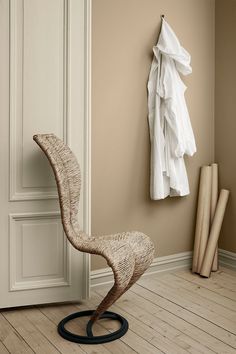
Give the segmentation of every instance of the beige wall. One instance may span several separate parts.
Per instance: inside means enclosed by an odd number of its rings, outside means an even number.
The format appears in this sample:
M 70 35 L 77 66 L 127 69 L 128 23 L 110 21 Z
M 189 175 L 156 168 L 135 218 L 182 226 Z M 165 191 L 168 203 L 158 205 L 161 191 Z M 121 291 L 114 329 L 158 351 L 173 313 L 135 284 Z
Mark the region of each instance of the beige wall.
M 213 161 L 214 149 L 214 0 L 92 0 L 92 234 L 105 234 L 128 230 L 140 230 L 152 238 L 156 247 L 156 255 L 161 256 L 192 250 L 193 242 L 199 167 Z M 151 201 L 149 197 L 149 158 L 150 152 L 147 116 L 147 96 L 146 85 L 152 58 L 152 47 L 156 43 L 159 31 L 161 14 L 165 14 L 166 18 L 177 34 L 183 45 L 192 55 L 193 74 L 183 79 L 188 87 L 186 98 L 196 139 L 198 151 L 195 156 L 186 160 L 191 192 L 190 196 L 159 201 Z M 92 270 L 105 266 L 100 257 L 92 256 Z
M 221 187 L 228 188 L 231 193 L 224 221 L 222 232 L 220 238 L 220 247 L 229 251 L 236 252 L 236 170 L 236 66 L 236 10 L 236 0 L 216 0 L 216 70 L 215 123 L 215 147 L 216 159 L 219 163 L 220 169 L 220 183 Z

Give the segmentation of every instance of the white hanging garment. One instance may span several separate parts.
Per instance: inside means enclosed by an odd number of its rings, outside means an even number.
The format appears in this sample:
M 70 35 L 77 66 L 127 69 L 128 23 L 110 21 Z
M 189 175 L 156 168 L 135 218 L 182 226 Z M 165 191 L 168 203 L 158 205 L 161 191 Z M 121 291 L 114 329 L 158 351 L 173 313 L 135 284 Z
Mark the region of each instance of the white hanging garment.
M 189 185 L 184 160 L 183 158 L 184 154 L 191 156 L 196 152 L 196 145 L 184 96 L 186 88 L 180 77 L 179 73 L 186 75 L 191 73 L 192 69 L 190 63 L 191 58 L 189 54 L 180 44 L 178 39 L 173 31 L 166 21 L 162 18 L 162 25 L 160 34 L 157 45 L 153 49 L 154 55 L 149 76 L 148 87 L 148 112 L 151 146 L 151 168 L 150 191 L 151 199 L 156 200 L 163 199 L 169 196 L 184 196 L 189 194 Z

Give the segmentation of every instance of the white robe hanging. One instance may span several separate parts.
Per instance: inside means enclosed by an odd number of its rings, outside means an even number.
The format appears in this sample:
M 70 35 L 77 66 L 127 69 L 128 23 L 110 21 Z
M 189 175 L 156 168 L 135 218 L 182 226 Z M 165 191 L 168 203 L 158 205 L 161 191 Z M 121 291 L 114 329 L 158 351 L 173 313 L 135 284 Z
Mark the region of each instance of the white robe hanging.
M 148 112 L 151 146 L 151 164 L 150 195 L 153 200 L 163 199 L 169 196 L 183 196 L 189 194 L 189 185 L 183 157 L 186 154 L 192 156 L 196 151 L 195 141 L 186 104 L 184 94 L 186 87 L 179 76 L 179 72 L 184 75 L 190 74 L 192 70 L 190 63 L 191 58 L 189 54 L 180 44 L 175 34 L 166 21 L 162 18 L 162 23 L 161 32 L 157 44 L 153 49 L 154 56 L 149 76 L 148 87 Z

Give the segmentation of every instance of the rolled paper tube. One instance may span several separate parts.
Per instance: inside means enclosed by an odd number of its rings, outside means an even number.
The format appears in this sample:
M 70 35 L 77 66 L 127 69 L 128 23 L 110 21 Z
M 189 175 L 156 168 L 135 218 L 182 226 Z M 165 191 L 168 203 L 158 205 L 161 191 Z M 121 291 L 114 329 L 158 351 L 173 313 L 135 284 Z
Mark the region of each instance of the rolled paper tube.
M 207 182 L 206 184 L 207 178 L 208 170 L 207 166 L 202 166 L 201 169 L 199 187 L 198 203 L 196 221 L 195 235 L 194 246 L 193 256 L 192 267 L 192 272 L 197 272 L 198 266 L 198 261 L 200 244 L 202 228 L 203 218 L 204 208 L 206 193 L 206 188 Z
M 211 222 L 212 224 L 216 208 L 218 197 L 218 165 L 214 163 L 214 164 L 211 165 L 212 171 L 212 184 L 211 191 L 212 189 L 211 198 Z
M 218 165 L 215 163 L 214 162 L 211 166 L 212 170 L 212 179 L 211 198 L 211 224 L 212 224 L 216 208 L 218 197 Z M 218 244 L 216 247 L 213 263 L 212 266 L 212 271 L 217 271 L 218 269 Z
M 202 166 L 201 169 L 199 186 L 198 203 L 197 209 L 196 224 L 195 231 L 194 248 L 193 253 L 192 268 L 192 272 L 196 272 L 197 270 L 198 259 L 200 242 L 201 232 L 203 214 L 203 210 L 205 194 L 206 168 L 206 166 Z
M 210 218 L 211 198 L 211 167 L 207 165 L 206 170 L 205 193 L 204 206 L 202 222 L 201 233 L 199 249 L 198 262 L 197 273 L 200 273 L 202 265 L 208 240 L 209 235 L 210 223 Z
M 216 246 L 213 262 L 212 265 L 212 271 L 215 272 L 218 270 L 218 242 Z
M 218 242 L 216 246 L 213 262 L 212 265 L 212 271 L 215 272 L 218 270 Z
M 224 189 L 222 189 L 220 193 L 219 199 L 217 205 L 213 221 L 211 228 L 210 234 L 206 250 L 204 260 L 202 264 L 200 275 L 204 277 L 209 277 L 211 272 L 212 264 L 214 257 L 216 247 L 219 237 L 222 224 L 229 195 L 229 191 Z

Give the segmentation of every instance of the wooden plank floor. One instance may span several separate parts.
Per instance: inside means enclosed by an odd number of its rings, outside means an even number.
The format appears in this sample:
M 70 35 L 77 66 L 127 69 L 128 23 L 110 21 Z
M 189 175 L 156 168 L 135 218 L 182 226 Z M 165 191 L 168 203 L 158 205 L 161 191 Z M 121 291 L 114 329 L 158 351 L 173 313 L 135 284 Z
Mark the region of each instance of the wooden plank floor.
M 201 278 L 187 270 L 181 270 L 145 276 L 125 294 L 110 308 L 127 318 L 130 328 L 126 335 L 119 340 L 101 345 L 80 345 L 66 341 L 57 334 L 56 325 L 64 317 L 70 313 L 85 309 L 94 309 L 111 286 L 96 287 L 92 294 L 91 299 L 81 304 L 72 304 L 50 305 L 4 310 L 0 312 L 0 354 L 10 353 L 19 354 L 35 353 L 44 354 L 52 353 L 73 354 L 79 353 L 100 354 L 122 354 L 126 353 L 155 354 L 161 353 L 178 354 L 192 353 L 197 354 L 203 353 L 236 354 L 236 272 L 222 267 L 218 272 L 212 274 L 210 279 Z M 94 328 L 94 333 L 98 335 L 117 329 L 117 323 L 102 319 Z M 87 319 L 83 319 L 79 321 L 74 320 L 67 328 L 81 334 L 85 334 L 83 330 Z

